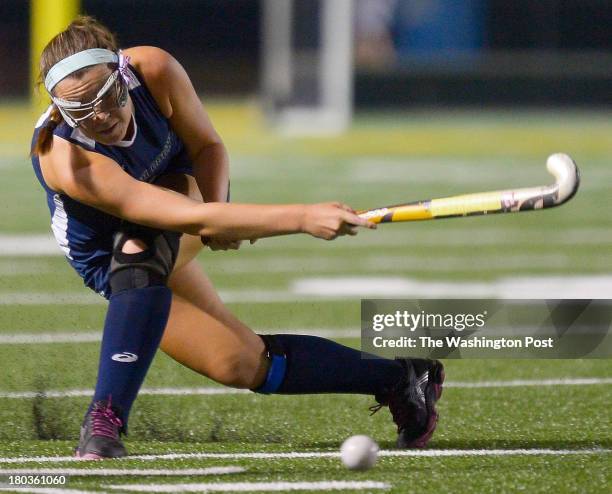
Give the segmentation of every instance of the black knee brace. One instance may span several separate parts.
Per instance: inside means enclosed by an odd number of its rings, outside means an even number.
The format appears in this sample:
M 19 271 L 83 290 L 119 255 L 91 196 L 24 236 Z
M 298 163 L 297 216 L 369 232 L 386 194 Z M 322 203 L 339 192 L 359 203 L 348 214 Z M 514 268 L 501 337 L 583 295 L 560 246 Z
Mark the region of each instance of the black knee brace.
M 113 295 L 123 290 L 153 286 L 165 286 L 174 266 L 178 252 L 181 233 L 158 230 L 125 222 L 115 234 L 113 240 L 113 253 L 110 266 L 109 283 Z M 145 250 L 139 253 L 129 254 L 122 252 L 124 245 L 129 240 L 140 240 L 146 244 Z

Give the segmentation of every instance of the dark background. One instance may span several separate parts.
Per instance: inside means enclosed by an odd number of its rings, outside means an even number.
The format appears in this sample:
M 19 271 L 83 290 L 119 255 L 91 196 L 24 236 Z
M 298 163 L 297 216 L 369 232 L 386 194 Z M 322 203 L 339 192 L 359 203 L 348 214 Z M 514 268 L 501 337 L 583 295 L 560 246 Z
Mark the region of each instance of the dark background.
M 356 100 L 358 105 L 480 104 L 599 105 L 612 103 L 612 0 L 482 0 L 482 47 L 468 56 L 459 56 L 436 60 L 404 54 L 392 65 L 374 70 L 359 66 L 356 75 Z M 260 31 L 261 3 L 254 0 L 82 0 L 82 10 L 107 24 L 118 36 L 122 46 L 149 44 L 165 48 L 178 58 L 190 74 L 197 88 L 203 95 L 226 96 L 242 96 L 256 93 L 259 85 Z M 0 5 L 0 97 L 28 97 L 29 2 L 22 0 L 1 0 Z

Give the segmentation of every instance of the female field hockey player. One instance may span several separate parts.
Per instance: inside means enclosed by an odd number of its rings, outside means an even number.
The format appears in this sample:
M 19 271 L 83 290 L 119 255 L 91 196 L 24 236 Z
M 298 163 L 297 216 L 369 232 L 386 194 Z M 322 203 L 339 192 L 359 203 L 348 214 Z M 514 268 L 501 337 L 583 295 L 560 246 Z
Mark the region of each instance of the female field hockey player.
M 110 458 L 127 455 L 120 434 L 126 433 L 129 413 L 158 346 L 179 363 L 220 383 L 265 394 L 354 393 L 374 395 L 380 406 L 388 405 L 399 430 L 399 447 L 422 447 L 430 439 L 438 419 L 435 404 L 440 395 L 444 376 L 442 365 L 436 361 L 412 359 L 362 359 L 360 352 L 319 337 L 283 334 L 258 336 L 228 311 L 194 257 L 204 245 L 214 250 L 238 249 L 240 241 L 303 232 L 328 241 L 342 235 L 356 235 L 358 227 L 374 227 L 340 203 L 277 205 L 229 204 L 228 156 L 185 71 L 173 57 L 159 48 L 141 46 L 120 51 L 110 31 L 91 17 L 79 17 L 45 47 L 40 60 L 41 81 L 53 102 L 36 126 L 32 142 L 32 163 L 37 177 L 45 191 L 55 237 L 70 264 L 84 280 L 84 284 L 108 299 L 95 392 L 83 422 L 76 456 L 87 459 Z

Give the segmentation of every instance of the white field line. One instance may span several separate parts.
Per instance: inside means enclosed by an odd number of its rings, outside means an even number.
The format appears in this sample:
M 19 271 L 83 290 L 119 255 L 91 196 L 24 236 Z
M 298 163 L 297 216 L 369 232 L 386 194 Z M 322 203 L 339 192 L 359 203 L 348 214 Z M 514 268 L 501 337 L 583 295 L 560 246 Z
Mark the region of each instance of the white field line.
M 474 256 L 465 255 L 424 257 L 419 256 L 358 254 L 359 258 L 359 268 L 360 272 L 393 273 L 400 271 L 446 273 L 469 272 L 478 273 L 505 270 L 545 269 L 555 271 L 564 270 L 572 260 L 568 254 L 557 253 L 543 254 L 510 254 L 501 256 L 494 254 Z M 261 258 L 216 259 L 207 271 L 229 274 L 282 273 L 292 274 L 298 271 L 305 273 L 349 273 L 354 271 L 355 261 L 349 257 L 320 252 L 316 255 L 298 256 L 285 255 L 281 257 L 268 256 Z M 17 276 L 32 274 L 51 273 L 52 269 L 48 266 L 42 269 L 36 267 L 4 266 L 0 265 L 0 275 Z M 590 269 L 608 270 L 612 262 L 612 257 L 604 254 L 588 260 L 587 264 Z
M 559 379 L 527 380 L 493 381 L 473 382 L 449 382 L 444 384 L 444 387 L 457 388 L 502 388 L 506 387 L 541 386 L 556 386 L 591 385 L 612 384 L 612 378 L 561 378 Z
M 563 254 L 550 254 L 540 255 L 532 254 L 499 256 L 499 254 L 472 257 L 459 255 L 451 257 L 438 256 L 425 258 L 402 255 L 359 255 L 358 267 L 360 271 L 369 271 L 379 273 L 389 272 L 396 273 L 401 270 L 437 272 L 487 272 L 504 269 L 508 270 L 526 269 L 564 269 L 571 261 L 570 256 Z M 292 256 L 257 258 L 248 259 L 240 258 L 215 262 L 208 271 L 213 272 L 246 274 L 261 273 L 293 273 L 297 271 L 319 273 L 350 273 L 355 271 L 355 260 L 350 257 L 311 255 L 298 257 Z M 609 268 L 612 259 L 607 257 L 589 260 L 589 266 L 603 270 Z
M 347 249 L 368 246 L 392 247 L 403 246 L 435 246 L 459 246 L 490 245 L 516 246 L 523 245 L 597 245 L 612 243 L 612 231 L 608 228 L 585 228 L 575 227 L 560 231 L 551 231 L 542 236 L 540 231 L 534 229 L 486 228 L 476 232 L 469 229 L 446 228 L 434 232 L 430 231 L 420 232 L 409 236 L 381 231 L 364 233 L 356 239 L 342 240 L 329 243 L 308 242 L 311 247 L 326 250 L 333 248 Z M 49 234 L 15 235 L 0 234 L 0 256 L 20 257 L 25 256 L 64 256 L 54 238 Z M 251 247 L 244 245 L 245 249 L 257 248 L 261 251 L 272 250 L 282 250 L 287 253 L 294 249 L 304 249 L 305 243 L 279 239 L 261 241 L 257 246 Z
M 40 494 L 94 494 L 100 491 L 86 491 L 73 489 L 59 488 L 45 488 L 33 487 L 35 488 L 27 487 L 12 487 L 6 488 L 0 487 L 0 492 L 9 492 Z
M 596 275 L 594 276 L 552 276 L 530 277 L 508 277 L 489 282 L 462 282 L 428 281 L 399 277 L 369 277 L 365 276 L 339 277 L 314 277 L 298 279 L 291 284 L 289 292 L 304 297 L 316 295 L 320 297 L 372 298 L 379 297 L 397 298 L 402 297 L 417 298 L 488 298 L 511 299 L 605 299 L 612 298 L 612 275 Z
M 220 296 L 227 303 L 245 303 L 306 302 L 318 300 L 348 300 L 362 298 L 413 298 L 417 299 L 440 298 L 488 298 L 511 299 L 607 299 L 612 298 L 612 275 L 585 275 L 574 276 L 508 277 L 489 282 L 452 282 L 419 280 L 415 278 L 374 276 L 311 277 L 295 279 L 287 289 L 263 290 L 220 290 Z M 79 305 L 102 304 L 107 301 L 89 290 L 77 293 L 63 292 L 16 292 L 0 293 L 0 305 Z
M 81 331 L 79 332 L 69 332 L 27 333 L 29 332 L 5 334 L 0 333 L 0 345 L 21 344 L 42 344 L 65 343 L 80 343 L 97 342 L 101 341 L 102 331 Z M 346 329 L 295 329 L 278 331 L 264 330 L 257 330 L 257 333 L 264 334 L 272 334 L 280 332 L 285 333 L 327 337 L 328 338 L 360 338 L 360 329 Z
M 69 332 L 47 333 L 26 333 L 4 334 L 0 334 L 0 345 L 21 344 L 40 344 L 63 343 L 80 343 L 97 342 L 101 341 L 101 331 L 89 332 Z
M 0 256 L 32 256 L 43 255 L 64 256 L 53 236 L 50 234 L 16 235 L 0 234 Z
M 414 450 L 381 450 L 378 456 L 389 457 L 448 457 L 481 456 L 552 456 L 573 455 L 612 454 L 612 448 L 558 449 L 520 448 L 522 449 L 436 449 Z M 118 461 L 129 461 L 133 460 L 144 461 L 194 459 L 229 459 L 233 460 L 250 459 L 298 459 L 321 458 L 340 458 L 340 451 L 318 452 L 263 452 L 241 453 L 174 453 L 139 455 L 133 455 L 115 460 Z M 36 463 L 69 462 L 82 462 L 82 460 L 73 456 L 40 456 L 38 457 L 0 457 L 0 463 L 9 464 Z
M 439 272 L 486 272 L 504 269 L 511 270 L 531 268 L 558 270 L 565 268 L 572 260 L 568 254 L 520 254 L 499 256 L 495 254 L 473 257 L 462 255 L 453 256 L 413 257 L 404 255 L 382 256 L 371 254 L 359 255 L 359 270 L 370 271 L 379 273 L 388 272 L 394 273 L 400 270 Z M 208 271 L 214 272 L 247 274 L 260 273 L 293 273 L 297 270 L 304 272 L 348 273 L 354 270 L 355 260 L 345 257 L 321 253 L 315 256 L 295 256 L 285 255 L 281 257 L 267 256 L 263 258 L 236 258 L 229 261 L 221 259 L 215 260 Z M 35 267 L 5 266 L 0 265 L 0 274 L 11 276 L 51 272 L 50 268 L 39 269 Z M 589 267 L 604 270 L 610 266 L 610 258 L 605 256 L 588 260 Z
M 563 378 L 559 379 L 527 380 L 492 381 L 476 382 L 448 382 L 444 384 L 445 388 L 458 388 L 462 389 L 481 388 L 494 388 L 540 386 L 568 386 L 603 385 L 612 384 L 612 378 Z M 164 387 L 160 388 L 144 388 L 140 390 L 140 395 L 173 396 L 190 396 L 203 395 L 212 396 L 217 395 L 250 394 L 251 390 L 222 387 L 183 387 L 177 388 Z M 32 399 L 38 397 L 54 398 L 77 397 L 88 397 L 93 395 L 93 389 L 68 389 L 39 392 L 29 391 L 7 392 L 0 392 L 0 399 Z
M 593 448 L 589 449 L 556 450 L 548 449 L 496 449 L 488 450 L 484 449 L 474 450 L 451 449 L 445 450 L 381 450 L 378 456 L 393 457 L 428 457 L 451 456 L 501 456 L 524 455 L 553 455 L 578 454 L 601 454 L 612 453 L 612 449 L 602 448 Z M 196 458 L 209 459 L 289 459 L 335 457 L 340 457 L 340 452 L 297 452 L 275 453 L 193 453 L 158 455 L 140 455 L 129 458 L 143 460 L 154 460 L 167 456 L 171 459 Z
M 106 485 L 102 487 L 120 491 L 166 493 L 183 492 L 264 492 L 309 491 L 365 490 L 378 489 L 387 489 L 392 486 L 386 483 L 371 481 L 321 481 L 319 482 L 248 482 L 226 483 L 200 483 L 178 484 L 144 484 Z
M 341 183 L 356 183 L 384 190 L 384 184 L 402 184 L 409 187 L 419 186 L 424 190 L 438 188 L 438 195 L 462 194 L 488 190 L 500 190 L 500 184 L 506 184 L 504 188 L 519 188 L 535 184 L 546 184 L 553 180 L 544 172 L 543 161 L 539 165 L 524 163 L 520 164 L 513 160 L 501 159 L 488 160 L 487 166 L 466 160 L 438 157 L 434 159 L 422 158 L 415 159 L 406 157 L 398 158 L 382 155 L 347 159 L 332 169 L 326 168 L 325 173 L 329 180 Z M 245 181 L 263 181 L 266 185 L 280 181 L 286 186 L 286 177 L 278 174 L 278 167 L 275 169 L 261 160 L 234 160 L 232 167 L 233 176 Z M 610 183 L 611 170 L 589 167 L 581 191 L 606 188 L 602 185 Z M 298 183 L 302 181 L 313 183 L 313 174 L 305 172 L 312 163 L 300 170 L 299 165 L 303 161 L 297 161 L 292 170 L 293 182 Z M 410 194 L 385 201 L 397 202 L 425 198 L 413 190 Z M 443 185 L 445 190 L 440 190 Z
M 307 238 L 299 239 L 288 237 L 260 240 L 255 247 L 265 251 L 282 251 L 287 254 L 294 250 L 316 250 L 319 255 L 330 249 L 361 249 L 365 247 L 463 247 L 486 246 L 527 246 L 540 245 L 549 247 L 556 246 L 599 245 L 612 243 L 612 230 L 608 227 L 577 227 L 560 230 L 547 231 L 544 235 L 542 230 L 525 228 L 518 229 L 489 227 L 485 228 L 440 228 L 436 230 L 425 230 L 411 231 L 410 236 L 391 225 L 381 225 L 377 231 L 363 231 L 355 238 L 340 238 L 332 242 L 321 243 L 314 239 Z M 244 246 L 248 249 L 252 247 Z
M 243 394 L 253 393 L 250 390 L 219 387 L 196 387 L 186 388 L 144 388 L 139 391 L 139 395 L 174 396 L 218 395 Z M 93 389 L 70 389 L 68 390 L 62 390 L 38 392 L 29 391 L 17 392 L 0 392 L 0 398 L 13 399 L 32 399 L 37 397 L 54 398 L 77 397 L 91 397 L 93 394 Z
M 479 166 L 470 160 L 435 158 L 437 159 L 398 159 L 385 156 L 352 158 L 344 169 L 343 180 L 371 185 L 390 183 L 418 184 L 419 185 L 461 187 L 459 194 L 474 192 L 480 190 L 498 190 L 501 184 L 508 184 L 506 188 L 514 189 L 529 186 L 528 184 L 545 184 L 551 182 L 551 177 L 546 174 L 541 166 L 514 163 L 510 160 L 496 160 L 488 166 Z M 588 184 L 610 178 L 610 170 L 590 169 Z M 257 168 L 259 174 L 273 175 L 272 171 L 265 172 Z
M 76 293 L 62 292 L 17 292 L 0 293 L 0 306 L 5 305 L 53 305 L 57 306 L 72 305 L 99 305 L 107 303 L 105 299 L 89 290 Z
M 71 468 L 39 469 L 0 469 L 0 476 L 13 475 L 55 475 L 78 476 L 122 476 L 126 475 L 137 476 L 194 476 L 217 475 L 240 473 L 245 472 L 246 468 L 235 466 L 224 466 L 222 467 L 214 467 L 194 469 L 126 469 L 92 468 Z

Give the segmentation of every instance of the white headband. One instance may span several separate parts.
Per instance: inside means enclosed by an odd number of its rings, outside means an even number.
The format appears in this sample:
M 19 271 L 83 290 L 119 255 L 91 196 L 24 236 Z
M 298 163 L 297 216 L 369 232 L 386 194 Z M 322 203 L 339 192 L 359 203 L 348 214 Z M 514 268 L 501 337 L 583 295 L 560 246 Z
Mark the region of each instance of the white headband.
M 99 64 L 108 63 L 119 63 L 119 55 L 107 49 L 94 48 L 85 50 L 72 55 L 56 63 L 49 71 L 45 79 L 45 86 L 49 94 L 59 82 L 71 74 L 83 68 Z

